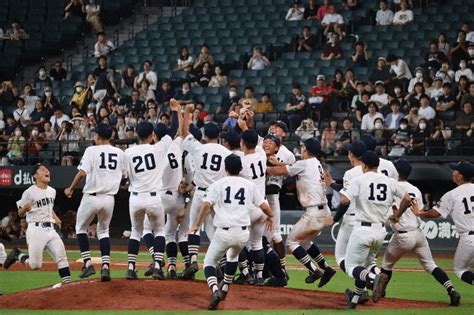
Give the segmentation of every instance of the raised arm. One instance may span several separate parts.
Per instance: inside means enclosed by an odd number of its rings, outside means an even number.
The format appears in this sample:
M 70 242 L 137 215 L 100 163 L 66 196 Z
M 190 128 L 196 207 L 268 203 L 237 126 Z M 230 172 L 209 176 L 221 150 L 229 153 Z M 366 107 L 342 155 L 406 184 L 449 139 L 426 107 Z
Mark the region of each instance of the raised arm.
M 64 190 L 65 195 L 69 198 L 71 198 L 75 189 L 77 188 L 82 181 L 86 176 L 87 175 L 85 171 L 81 170 L 79 170 L 70 186 Z

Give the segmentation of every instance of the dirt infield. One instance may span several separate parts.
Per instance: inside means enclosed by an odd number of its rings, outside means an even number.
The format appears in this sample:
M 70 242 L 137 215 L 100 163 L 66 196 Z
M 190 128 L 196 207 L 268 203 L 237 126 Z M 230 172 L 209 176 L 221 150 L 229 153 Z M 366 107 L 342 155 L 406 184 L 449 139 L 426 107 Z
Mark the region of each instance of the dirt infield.
M 114 279 L 110 283 L 102 283 L 98 280 L 80 281 L 55 289 L 49 287 L 0 296 L 0 304 L 2 308 L 15 309 L 68 310 L 201 310 L 207 309 L 210 293 L 206 283 L 201 281 L 188 282 L 167 280 L 165 281 L 147 280 L 130 281 L 123 279 Z M 219 308 L 223 310 L 266 310 L 315 309 L 344 309 L 346 305 L 343 294 L 309 290 L 281 288 L 267 288 L 233 285 L 227 299 L 220 304 Z M 408 309 L 442 307 L 446 305 L 436 303 L 395 299 L 385 299 L 376 304 L 370 302 L 359 308 L 364 309 Z

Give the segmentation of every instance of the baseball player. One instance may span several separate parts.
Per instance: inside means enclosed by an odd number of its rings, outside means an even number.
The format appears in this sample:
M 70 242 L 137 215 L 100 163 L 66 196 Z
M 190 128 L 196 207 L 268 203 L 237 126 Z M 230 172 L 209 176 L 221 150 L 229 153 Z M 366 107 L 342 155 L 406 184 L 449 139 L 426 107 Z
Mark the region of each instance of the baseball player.
M 240 134 L 239 134 L 234 131 L 230 131 L 223 133 L 223 134 L 221 138 L 222 139 L 221 144 L 233 153 L 241 157 L 243 156 L 243 152 L 240 149 L 240 144 L 241 138 Z
M 129 188 L 130 194 L 129 207 L 132 226 L 132 231 L 128 246 L 128 269 L 126 275 L 127 280 L 134 280 L 138 279 L 135 266 L 137 256 L 139 251 L 140 241 L 143 231 L 145 214 L 149 218 L 151 225 L 151 229 L 155 235 L 154 244 L 154 266 L 152 275 L 154 279 L 164 280 L 164 275 L 162 268 L 162 263 L 165 246 L 165 216 L 161 198 L 159 191 L 162 189 L 162 180 L 165 163 L 160 163 L 161 159 L 166 156 L 167 148 L 171 145 L 172 139 L 167 136 L 163 137 L 158 143 L 152 144 L 156 139 L 153 126 L 150 122 L 145 121 L 140 123 L 137 127 L 137 132 L 139 139 L 139 144 L 129 148 L 125 151 L 125 156 L 127 172 L 129 180 Z
M 341 204 L 348 204 L 354 201 L 356 210 L 354 227 L 347 246 L 345 258 L 345 268 L 348 275 L 356 280 L 356 288 L 352 293 L 348 288 L 345 293 L 348 308 L 354 309 L 359 302 L 359 298 L 368 284 L 373 287 L 373 301 L 378 302 L 382 294 L 384 286 L 388 279 L 386 274 L 376 274 L 367 269 L 381 247 L 386 234 L 385 223 L 388 216 L 388 210 L 393 204 L 394 197 L 403 198 L 402 203 L 410 203 L 410 198 L 393 179 L 377 172 L 379 165 L 379 157 L 372 151 L 368 151 L 361 157 L 363 174 L 351 180 L 347 189 L 341 190 Z
M 60 225 L 61 222 L 53 209 L 56 195 L 56 190 L 48 185 L 50 181 L 50 173 L 48 167 L 43 164 L 37 164 L 33 170 L 33 174 L 36 184 L 31 186 L 22 194 L 22 198 L 17 202 L 19 216 L 22 217 L 26 215 L 28 226 L 26 234 L 29 255 L 25 254 L 18 248 L 14 248 L 8 255 L 3 263 L 4 268 L 7 269 L 18 260 L 23 264 L 28 266 L 34 270 L 40 269 L 43 262 L 43 252 L 46 248 L 58 267 L 58 271 L 63 284 L 71 282 L 71 275 L 64 245 L 60 237 L 54 228 L 53 223 Z M 55 288 L 61 286 L 61 284 L 56 284 Z
M 218 143 L 219 139 L 219 127 L 213 123 L 209 123 L 204 126 L 204 138 L 206 144 L 200 143 L 194 136 L 189 134 L 190 116 L 194 107 L 187 105 L 184 122 L 184 126 L 181 134 L 184 138 L 183 145 L 183 150 L 187 151 L 193 161 L 195 170 L 193 180 L 196 187 L 193 197 L 190 210 L 190 222 L 195 222 L 203 201 L 203 198 L 209 185 L 225 176 L 224 163 L 224 159 L 232 153 L 227 149 Z M 192 278 L 195 273 L 199 270 L 197 259 L 200 243 L 200 233 L 188 234 L 188 238 L 190 261 L 190 265 L 183 273 L 183 278 Z M 204 225 L 207 236 L 211 239 L 214 232 L 214 227 L 212 224 L 212 216 L 209 214 L 204 221 Z
M 298 199 L 301 204 L 305 209 L 305 213 L 294 226 L 287 238 L 286 242 L 289 249 L 296 258 L 310 271 L 315 274 L 317 279 L 321 278 L 318 287 L 321 287 L 328 283 L 334 275 L 336 271 L 329 266 L 317 246 L 312 241 L 326 225 L 330 216 L 330 212 L 327 202 L 325 191 L 325 185 L 323 179 L 324 171 L 322 165 L 316 157 L 321 152 L 321 146 L 318 140 L 313 137 L 304 141 L 301 147 L 301 159 L 292 165 L 272 167 L 267 167 L 267 172 L 272 175 L 297 176 L 297 180 L 296 184 Z M 320 268 L 324 270 L 324 273 L 319 270 L 312 261 L 312 259 L 317 263 Z
M 4 245 L 0 241 L 0 267 L 2 266 L 7 256 Z
M 212 206 L 215 214 L 213 222 L 216 228 L 204 260 L 204 272 L 213 296 L 208 306 L 208 310 L 216 310 L 220 301 L 225 299 L 237 267 L 238 254 L 249 240 L 250 213 L 252 206 L 259 207 L 267 216 L 266 221 L 268 226 L 271 227 L 272 221 L 272 211 L 265 201 L 263 196 L 253 183 L 239 176 L 242 166 L 241 158 L 233 154 L 225 157 L 225 171 L 229 175 L 211 184 L 203 198 L 202 206 L 190 232 L 195 233 L 199 230 L 205 219 L 209 214 Z M 215 269 L 218 261 L 225 253 L 227 258 L 224 275 L 224 281 L 218 286 Z
M 67 197 L 71 198 L 75 189 L 76 189 L 85 177 L 86 181 L 83 190 L 83 196 L 77 212 L 76 227 L 76 232 L 83 262 L 83 266 L 79 276 L 81 279 L 95 274 L 95 270 L 92 264 L 87 231 L 90 224 L 96 216 L 98 220 L 97 227 L 97 234 L 99 241 L 102 261 L 101 274 L 101 281 L 110 281 L 110 249 L 109 226 L 112 218 L 114 207 L 114 196 L 118 191 L 122 178 L 125 174 L 125 167 L 123 151 L 121 149 L 113 147 L 110 143 L 113 131 L 112 126 L 105 124 L 99 124 L 95 129 L 94 141 L 96 145 L 88 147 L 85 151 L 78 168 L 78 172 L 70 186 L 63 191 Z
M 433 207 L 431 210 L 423 212 L 420 204 L 414 203 L 412 209 L 416 216 L 423 218 L 432 218 L 441 217 L 445 218 L 450 215 L 456 226 L 456 230 L 460 237 L 457 249 L 454 258 L 454 271 L 459 278 L 470 285 L 474 285 L 474 273 L 471 271 L 474 267 L 474 184 L 471 182 L 474 177 L 474 165 L 466 161 L 456 163 L 450 163 L 450 167 L 453 171 L 452 175 L 453 181 L 457 187 L 443 195 L 438 206 Z M 396 222 L 407 208 L 401 206 L 399 212 L 393 216 Z
M 460 300 L 460 294 L 455 290 L 451 281 L 445 271 L 438 267 L 434 261 L 427 240 L 420 227 L 421 221 L 412 211 L 407 211 L 399 218 L 397 223 L 392 223 L 392 228 L 394 233 L 385 252 L 383 260 L 381 272 L 388 276 L 388 282 L 391 279 L 393 267 L 400 258 L 405 254 L 411 252 L 415 253 L 419 261 L 425 270 L 429 273 L 447 290 L 450 297 L 450 306 L 459 306 Z M 409 162 L 403 158 L 394 163 L 399 175 L 399 184 L 411 198 L 415 200 L 418 205 L 423 205 L 422 195 L 419 189 L 407 181 L 412 168 Z M 401 200 L 396 198 L 394 205 L 399 205 Z
M 379 157 L 379 163 L 378 172 L 382 173 L 387 176 L 396 180 L 398 180 L 398 174 L 396 169 L 392 162 L 388 160 Z M 372 151 L 376 152 L 375 151 L 377 144 L 377 142 L 374 136 L 370 135 L 364 135 L 361 137 L 361 141 L 366 145 L 366 149 Z

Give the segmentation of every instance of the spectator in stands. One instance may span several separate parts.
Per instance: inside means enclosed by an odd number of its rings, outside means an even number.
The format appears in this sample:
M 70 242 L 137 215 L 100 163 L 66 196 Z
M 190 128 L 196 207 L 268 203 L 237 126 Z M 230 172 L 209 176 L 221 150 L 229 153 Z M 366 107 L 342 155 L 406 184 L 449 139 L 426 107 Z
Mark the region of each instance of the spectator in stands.
M 329 24 L 324 28 L 323 35 L 325 36 L 326 40 L 327 43 L 331 43 L 331 39 L 333 34 L 337 34 L 338 36 L 338 40 L 341 41 L 343 40 L 346 35 L 346 33 L 344 32 L 342 24 Z
M 213 75 L 209 83 L 209 87 L 224 87 L 228 85 L 228 78 L 227 76 L 223 74 L 223 70 L 221 65 L 216 65 L 215 70 L 214 68 L 215 73 L 214 77 Z
M 443 94 L 443 87 L 442 89 L 443 82 L 443 78 L 439 76 L 436 76 L 433 83 L 433 87 L 430 94 L 430 98 L 437 102 L 438 98 Z
M 102 74 L 107 74 L 108 68 L 109 70 L 108 60 L 107 56 L 103 55 L 100 55 L 98 59 L 98 67 L 95 68 L 93 72 L 93 75 L 97 78 Z
M 7 123 L 4 128 L 4 133 L 3 137 L 7 140 L 10 136 L 14 135 L 15 130 L 18 126 L 18 124 L 15 119 L 13 113 L 7 115 Z
M 64 18 L 66 19 L 69 17 L 78 17 L 83 18 L 86 11 L 85 7 L 82 0 L 71 0 L 69 4 L 66 6 L 64 10 L 65 14 Z
M 122 73 L 121 87 L 124 88 L 133 88 L 135 79 L 137 76 L 136 70 L 132 64 L 128 64 L 127 67 Z
M 336 12 L 336 10 L 335 5 L 331 4 L 328 6 L 328 10 L 321 22 L 321 26 L 324 27 L 330 26 L 334 27 L 337 23 L 339 25 L 344 24 L 344 21 L 342 16 Z
M 301 87 L 300 83 L 294 83 L 292 89 L 292 93 L 288 96 L 286 108 L 285 115 L 282 120 L 288 123 L 290 131 L 294 131 L 301 123 L 301 121 L 305 118 L 306 114 L 306 110 L 308 99 L 303 93 Z
M 379 5 L 379 9 L 376 14 L 376 24 L 379 25 L 385 26 L 386 25 L 391 25 L 393 21 L 394 15 L 392 10 L 388 9 L 387 1 L 383 0 L 381 0 Z
M 199 72 L 196 76 L 193 83 L 193 87 L 207 87 L 212 77 L 210 64 L 206 61 L 202 66 L 200 71 Z
M 30 117 L 31 117 L 30 124 L 34 127 L 38 127 L 39 131 L 43 131 L 43 126 L 45 122 L 49 119 L 49 113 L 43 108 L 43 104 L 40 99 L 35 102 L 35 108 L 31 114 Z
M 237 86 L 233 84 L 231 84 L 229 88 L 229 92 L 224 95 L 220 106 L 217 108 L 216 113 L 228 113 L 233 105 L 238 104 L 240 98 L 238 95 Z
M 333 117 L 331 119 L 330 117 L 329 127 L 325 128 L 323 131 L 321 138 L 321 148 L 324 152 L 328 154 L 332 154 L 335 150 L 336 149 L 336 145 L 335 141 L 337 133 L 339 132 L 338 123 L 337 119 Z
M 81 81 L 77 81 L 74 86 L 74 93 L 69 103 L 70 106 L 76 106 L 82 111 L 83 107 L 89 105 L 86 102 L 88 91 L 84 86 L 84 85 Z
M 140 92 L 137 90 L 133 90 L 131 96 L 130 101 L 126 103 L 126 111 L 134 113 L 136 116 L 144 114 L 146 110 L 145 102 L 140 99 Z
M 149 81 L 146 79 L 140 81 L 139 89 L 138 90 L 140 94 L 140 100 L 141 100 L 145 102 L 151 99 L 155 100 L 155 94 L 153 90 L 151 90 L 151 86 Z
M 460 30 L 458 34 L 457 41 L 457 42 L 453 44 L 451 50 L 450 48 L 449 54 L 450 60 L 454 70 L 458 70 L 459 69 L 459 65 L 461 60 L 469 60 L 470 58 L 468 51 L 468 43 L 466 40 L 466 33 L 462 30 Z
M 474 115 L 473 108 L 471 103 L 467 102 L 463 104 L 462 109 L 462 110 L 457 113 L 456 118 L 456 128 L 459 129 L 469 129 L 472 123 L 474 123 Z
M 180 71 L 191 72 L 193 68 L 193 63 L 194 61 L 192 56 L 190 56 L 189 52 L 188 47 L 184 46 L 180 48 L 180 52 L 177 61 L 177 67 L 173 70 L 176 71 Z
M 436 111 L 430 106 L 430 102 L 429 98 L 426 94 L 422 94 L 419 101 L 420 103 L 420 107 L 418 111 L 419 116 L 426 119 L 428 121 L 430 121 L 434 119 L 436 115 Z
M 436 72 L 435 77 L 441 77 L 444 83 L 451 83 L 455 78 L 455 72 L 449 68 L 451 67 L 450 66 L 448 62 L 446 61 L 442 63 L 440 69 Z
M 27 163 L 30 165 L 34 165 L 39 162 L 39 152 L 43 151 L 44 143 L 44 139 L 40 134 L 38 127 L 33 127 L 30 137 L 28 140 L 27 147 Z
M 432 82 L 431 77 L 426 77 L 428 78 L 424 78 L 422 84 L 426 95 L 431 95 L 431 93 L 433 89 L 433 80 Z
M 383 119 L 383 115 L 382 114 L 378 112 L 378 110 L 377 106 L 375 102 L 369 102 L 368 105 L 368 113 L 363 116 L 362 119 L 361 126 L 361 130 L 366 131 L 372 131 L 374 128 L 374 123 L 376 118 L 380 118 Z
M 393 24 L 396 25 L 403 25 L 411 22 L 415 19 L 414 18 L 413 12 L 409 9 L 408 4 L 406 0 L 402 0 L 400 4 L 400 10 L 396 12 L 393 18 Z
M 414 87 L 416 83 L 422 83 L 424 78 L 424 72 L 423 68 L 419 67 L 418 66 L 415 70 L 415 77 L 412 78 L 409 82 L 408 89 L 408 93 L 412 93 L 414 89 Z
M 376 118 L 374 121 L 374 126 L 372 132 L 377 144 L 376 151 L 381 153 L 382 157 L 387 155 L 387 146 L 389 137 L 389 133 L 387 129 L 384 128 L 384 119 L 382 118 Z
M 156 72 L 152 71 L 151 68 L 153 64 L 150 60 L 145 60 L 143 63 L 143 72 L 140 73 L 136 78 L 134 85 L 137 90 L 140 87 L 141 83 L 144 79 L 148 80 L 149 84 L 149 89 L 153 91 L 153 92 L 156 91 L 158 79 Z
M 448 42 L 447 43 L 447 38 L 445 33 L 440 33 L 438 37 L 438 40 L 437 45 L 440 52 L 444 53 L 445 56 L 448 56 L 450 51 L 450 46 Z
M 95 43 L 94 50 L 94 56 L 98 58 L 101 56 L 107 56 L 111 51 L 115 50 L 115 47 L 113 43 L 109 40 L 104 32 L 101 32 L 97 34 L 97 42 Z
M 310 118 L 308 118 L 303 120 L 298 128 L 296 129 L 295 134 L 299 137 L 301 141 L 304 141 L 310 138 L 317 137 L 319 138 L 320 134 L 317 127 L 316 128 L 314 121 Z
M 363 67 L 367 67 L 368 63 L 368 56 L 366 46 L 363 42 L 359 41 L 355 43 L 355 51 L 352 55 L 352 62 L 353 60 L 355 66 Z
M 60 61 L 56 61 L 51 68 L 50 73 L 51 74 L 49 74 L 52 81 L 56 81 L 60 82 L 65 80 L 67 75 L 67 71 L 62 67 L 62 63 Z
M 440 68 L 442 61 L 448 60 L 444 52 L 440 51 L 436 42 L 432 41 L 430 44 L 430 51 L 425 55 L 424 60 L 424 71 L 428 73 L 431 69 L 435 73 Z
M 18 239 L 26 239 L 26 234 L 28 226 L 28 224 L 26 220 L 26 218 L 21 218 L 19 227 L 20 227 L 19 235 Z
M 215 63 L 214 58 L 210 53 L 209 51 L 209 47 L 206 43 L 201 46 L 201 50 L 194 63 L 193 66 L 194 71 L 200 71 L 200 70 L 205 62 L 209 63 L 212 67 Z
M 392 144 L 397 147 L 401 147 L 405 149 L 407 149 L 410 147 L 410 143 L 412 132 L 411 128 L 409 127 L 409 123 L 407 119 L 403 117 L 400 121 L 399 127 L 391 137 Z
M 345 9 L 348 10 L 353 10 L 357 9 L 359 4 L 358 0 L 342 0 L 341 6 Z
M 411 105 L 415 104 L 418 105 L 419 105 L 420 99 L 423 94 L 425 94 L 424 87 L 423 89 L 423 84 L 419 82 L 418 81 L 415 85 L 412 93 L 406 95 L 405 100 Z
M 12 20 L 11 23 L 11 28 L 6 31 L 6 32 L 1 39 L 8 40 L 24 40 L 29 38 L 29 36 L 20 26 L 20 24 L 18 20 Z
M 356 120 L 359 123 L 363 122 L 362 121 L 363 116 L 368 113 L 368 106 L 370 97 L 370 93 L 367 91 L 363 91 L 361 95 L 361 96 L 360 100 L 356 101 L 355 106 L 352 111 L 355 112 Z
M 43 89 L 47 86 L 51 86 L 51 80 L 48 76 L 46 69 L 46 67 L 42 66 L 41 65 L 38 69 L 37 74 L 34 81 L 34 87 L 36 90 Z
M 471 42 L 468 47 L 468 53 L 470 58 L 469 58 L 468 62 L 468 66 L 474 73 L 474 42 Z
M 30 113 L 34 110 L 36 101 L 39 100 L 39 97 L 35 95 L 34 91 L 29 83 L 26 83 L 23 88 L 23 93 L 20 97 L 24 99 L 26 108 Z
M 345 145 L 346 145 L 355 141 L 360 138 L 360 132 L 356 129 L 353 128 L 353 122 L 351 118 L 349 117 L 345 117 L 343 121 L 343 130 L 341 130 L 337 133 L 335 138 L 336 148 L 336 155 L 344 155 L 348 153 L 345 150 Z
M 323 51 L 321 54 L 321 59 L 324 60 L 331 60 L 340 59 L 342 56 L 342 49 L 339 43 L 339 39 L 337 34 L 332 34 L 330 43 L 325 44 Z
M 466 34 L 466 41 L 470 42 L 474 42 L 474 31 L 471 31 L 470 28 L 469 22 L 464 22 L 461 27 L 461 28 Z
M 398 57 L 392 54 L 391 54 L 389 55 L 388 55 L 386 60 L 387 62 L 390 66 L 390 72 L 392 72 L 395 76 L 395 80 L 400 81 L 406 88 L 408 85 L 410 80 L 412 79 L 412 75 L 408 66 L 405 61 Z
M 61 166 L 73 166 L 76 158 L 79 154 L 79 146 L 78 141 L 81 140 L 79 132 L 73 128 L 72 124 L 68 121 L 64 121 L 62 124 L 62 129 L 58 139 L 62 144 L 62 154 Z
M 63 113 L 63 111 L 61 107 L 56 107 L 54 110 L 54 114 L 50 119 L 51 124 L 53 129 L 55 130 L 58 135 L 62 132 L 62 127 L 64 122 L 66 122 L 70 120 L 69 116 Z
M 385 128 L 391 130 L 395 130 L 399 128 L 401 119 L 404 118 L 404 114 L 400 111 L 400 102 L 395 99 L 390 102 L 390 104 L 391 112 L 386 116 L 385 123 Z
M 195 108 L 192 115 L 192 119 L 191 121 L 193 125 L 199 128 L 201 128 L 203 125 L 203 123 L 201 119 L 200 118 L 201 110 L 199 108 Z M 230 117 L 231 117 L 230 113 L 229 116 Z
M 379 81 L 375 82 L 375 89 L 376 93 L 372 95 L 371 94 L 370 101 L 375 103 L 377 106 L 379 111 L 384 112 L 386 111 L 385 107 L 386 107 L 389 101 L 388 95 L 385 91 L 385 87 L 382 81 Z
M 253 50 L 253 54 L 248 63 L 247 64 L 248 69 L 255 70 L 262 70 L 272 65 L 271 64 L 271 63 L 267 57 L 263 55 L 261 47 L 255 47 Z
M 317 76 L 317 80 L 316 85 L 311 88 L 310 91 L 311 96 L 308 100 L 310 107 L 311 111 L 312 119 L 319 122 L 319 125 L 322 120 L 330 117 L 332 113 L 332 110 L 329 103 L 330 96 L 332 95 L 333 91 L 331 86 L 326 84 L 326 80 L 325 76 L 321 74 Z
M 24 161 L 26 145 L 26 140 L 21 129 L 18 125 L 15 129 L 13 134 L 8 141 L 7 151 L 8 149 L 7 157 L 10 163 L 16 165 L 21 165 Z
M 357 82 L 354 95 L 353 95 L 351 103 L 351 108 L 356 108 L 356 103 L 361 100 L 362 96 L 362 93 L 366 91 L 364 82 L 358 81 Z
M 404 112 L 409 111 L 408 105 L 408 102 L 404 99 L 406 95 L 404 95 L 401 87 L 399 86 L 401 85 L 395 85 L 393 88 L 393 93 L 389 94 L 389 99 L 390 103 L 392 100 L 398 100 L 402 109 L 400 110 Z
M 459 71 L 458 69 L 455 73 L 455 82 L 459 82 L 461 76 L 465 76 L 470 81 L 474 81 L 474 77 L 473 73 L 471 69 L 467 67 L 467 63 L 466 60 L 461 60 L 459 64 Z
M 162 113 L 160 116 L 160 122 L 164 124 L 165 126 L 170 127 L 171 125 L 171 118 L 169 114 L 167 113 Z
M 182 83 L 181 91 L 180 89 L 175 96 L 175 99 L 179 101 L 181 105 L 183 105 L 195 103 L 196 99 L 195 95 L 194 94 L 190 89 L 190 83 L 186 81 Z
M 96 4 L 96 0 L 89 0 L 89 5 L 88 3 L 85 7 L 86 15 L 86 21 L 90 24 L 92 28 L 94 33 L 99 33 L 103 32 L 103 27 L 100 15 L 101 14 L 101 10 L 100 5 Z
M 305 9 L 304 8 L 300 6 L 301 2 L 301 0 L 293 0 L 293 5 L 288 11 L 285 19 L 288 21 L 296 21 L 303 20 L 304 16 L 304 13 Z
M 451 93 L 451 84 L 447 83 L 443 83 L 443 95 L 438 98 L 438 102 L 436 104 L 436 111 L 438 112 L 442 112 L 446 111 L 453 110 L 456 103 L 456 99 Z
M 468 91 L 469 89 L 469 81 L 467 77 L 465 76 L 461 76 L 459 80 L 459 82 L 455 90 L 454 96 L 455 94 L 457 103 L 460 103 L 463 97 L 469 93 Z
M 155 126 L 159 122 L 159 118 L 157 115 L 156 109 L 154 106 L 150 106 L 147 111 L 147 112 L 145 116 L 146 120 L 150 122 Z
M 2 83 L 0 91 L 0 107 L 5 107 L 10 106 L 14 103 L 17 96 L 17 92 L 16 88 L 14 88 L 11 81 L 2 81 Z
M 345 71 L 343 82 L 343 88 L 344 98 L 350 101 L 352 98 L 357 92 L 357 86 L 360 82 L 355 78 L 353 69 L 349 68 Z
M 24 99 L 20 97 L 21 98 L 18 98 L 16 103 L 17 109 L 13 112 L 15 120 L 16 120 L 19 125 L 23 127 L 27 127 L 29 123 L 31 118 L 30 116 L 31 114 L 29 110 L 25 107 L 25 103 Z
M 474 104 L 474 83 L 471 83 L 469 87 L 469 93 L 463 96 L 460 103 L 461 107 L 466 103 Z
M 255 112 L 258 113 L 266 113 L 273 112 L 273 106 L 271 102 L 270 101 L 270 94 L 268 93 L 263 93 L 262 95 L 261 102 L 257 104 Z
M 44 131 L 42 134 L 42 135 L 46 142 L 47 141 L 55 141 L 57 138 L 57 134 L 53 128 L 52 129 L 52 125 L 50 121 L 45 121 L 43 127 L 44 127 Z
M 304 19 L 311 20 L 316 20 L 317 18 L 317 14 L 319 7 L 315 0 L 309 0 L 309 1 L 307 5 L 304 10 Z
M 254 90 L 252 86 L 246 86 L 244 89 L 244 97 L 240 99 L 238 103 L 240 104 L 245 108 L 251 108 L 254 112 L 258 104 L 258 103 L 257 99 L 254 96 Z
M 157 93 L 155 99 L 158 105 L 161 106 L 168 108 L 171 99 L 174 95 L 174 91 L 171 89 L 171 85 L 169 81 L 165 80 L 161 83 L 161 87 Z
M 340 98 L 343 88 L 343 73 L 340 69 L 336 69 L 334 73 L 334 77 L 332 81 L 331 79 L 330 85 L 336 97 Z
M 423 118 L 418 114 L 419 112 L 419 105 L 417 104 L 412 104 L 414 105 L 410 105 L 410 110 L 409 112 L 405 117 L 408 121 L 411 129 L 416 129 L 418 125 L 419 120 Z
M 316 47 L 316 45 L 317 41 L 316 36 L 311 33 L 311 29 L 308 25 L 303 28 L 303 36 L 297 38 L 297 44 L 296 42 L 297 50 L 297 51 L 302 52 L 312 52 Z
M 329 6 L 331 3 L 331 1 L 329 0 L 323 0 L 323 5 L 319 7 L 317 14 L 317 20 L 318 18 L 321 22 L 322 21 L 329 10 Z
M 372 72 L 370 75 L 369 80 L 372 85 L 373 85 L 378 81 L 382 81 L 386 85 L 388 85 L 391 81 L 391 79 L 390 68 L 386 66 L 386 61 L 384 57 L 379 57 L 377 62 L 377 66 Z
M 242 107 L 241 105 L 237 103 L 233 103 L 229 111 L 228 118 L 224 121 L 222 129 L 227 131 L 234 130 L 237 124 L 239 118 L 239 114 Z
M 451 137 L 452 132 L 448 126 L 445 126 L 444 121 L 438 118 L 435 122 L 435 126 L 426 142 L 427 147 L 430 155 L 442 155 L 446 153 L 445 145 L 446 141 L 448 141 Z

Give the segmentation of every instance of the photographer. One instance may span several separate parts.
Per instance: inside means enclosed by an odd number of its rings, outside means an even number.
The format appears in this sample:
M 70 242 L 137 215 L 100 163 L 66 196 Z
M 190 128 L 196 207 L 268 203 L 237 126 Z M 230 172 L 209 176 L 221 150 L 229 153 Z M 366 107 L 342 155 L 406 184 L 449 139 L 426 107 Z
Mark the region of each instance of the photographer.
M 267 57 L 262 54 L 262 48 L 258 47 L 254 47 L 253 54 L 247 65 L 249 70 L 262 70 L 270 66 L 271 66 L 271 62 L 269 61 Z
M 319 137 L 320 134 L 318 129 L 315 125 L 313 120 L 311 118 L 307 118 L 302 121 L 300 126 L 296 129 L 295 134 L 299 137 L 300 137 L 301 141 L 304 141 L 311 138 L 315 137 Z

